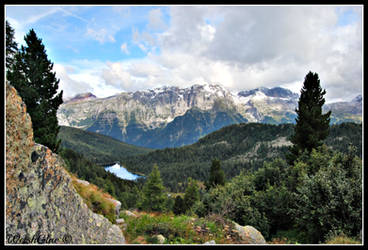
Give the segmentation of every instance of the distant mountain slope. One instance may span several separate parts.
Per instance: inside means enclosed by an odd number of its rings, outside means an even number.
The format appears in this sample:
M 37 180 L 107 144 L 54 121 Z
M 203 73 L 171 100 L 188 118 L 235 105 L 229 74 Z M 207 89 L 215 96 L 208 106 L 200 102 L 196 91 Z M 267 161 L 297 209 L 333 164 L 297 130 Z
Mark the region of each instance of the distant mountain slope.
M 239 174 L 241 170 L 245 170 L 250 171 L 261 167 L 265 161 L 270 161 L 278 157 L 283 157 L 288 148 L 291 144 L 288 140 L 289 136 L 293 134 L 293 129 L 294 125 L 290 124 L 272 125 L 268 124 L 250 123 L 246 124 L 242 123 L 225 127 L 204 137 L 194 144 L 178 148 L 169 148 L 161 150 L 157 150 L 144 155 L 127 157 L 121 160 L 124 166 L 131 171 L 149 174 L 154 164 L 158 165 L 165 185 L 174 191 L 183 191 L 184 183 L 188 177 L 204 181 L 208 178 L 210 166 L 213 159 L 219 159 L 227 177 L 231 178 Z M 361 155 L 362 128 L 361 124 L 349 123 L 344 123 L 339 125 L 332 125 L 330 135 L 326 140 L 327 145 L 335 149 L 342 151 L 346 151 L 350 142 L 358 148 L 357 154 Z
M 131 123 L 126 128 L 126 135 L 121 134 L 121 129 L 118 125 L 117 118 L 114 118 L 109 121 L 105 118 L 100 117 L 92 126 L 87 129 L 87 131 L 95 131 L 99 133 L 109 135 L 127 143 L 143 147 L 155 148 L 178 147 L 194 143 L 201 137 L 207 135 L 207 134 L 230 124 L 236 124 L 248 121 L 237 113 L 234 114 L 227 111 L 205 111 L 195 108 L 189 110 L 182 116 L 177 117 L 164 128 L 158 128 L 150 130 L 138 123 Z
M 152 148 L 176 147 L 193 143 L 203 136 L 222 127 L 243 122 L 255 122 L 269 124 L 295 123 L 296 114 L 295 109 L 298 103 L 299 95 L 281 87 L 269 88 L 260 88 L 233 93 L 218 84 L 207 84 L 201 85 L 197 84 L 187 88 L 165 87 L 148 90 L 122 93 L 106 98 L 96 98 L 90 93 L 79 95 L 60 106 L 57 116 L 60 125 L 75 127 L 109 136 L 127 143 Z M 362 97 L 352 102 L 324 105 L 324 111 L 332 110 L 331 123 L 339 123 L 347 121 L 361 122 Z
M 331 117 L 331 122 L 337 124 L 344 122 L 353 122 L 362 121 L 362 97 L 363 96 L 359 95 L 349 102 L 338 102 L 324 105 L 323 110 L 325 112 L 329 110 L 333 111 L 332 112 Z
M 75 128 L 63 126 L 61 126 L 58 136 L 62 141 L 61 146 L 72 150 L 82 154 L 89 160 L 96 163 L 104 163 L 116 161 L 124 157 L 135 155 L 144 154 L 152 151 L 152 149 L 145 148 L 127 144 L 110 137 L 96 133 L 90 132 Z

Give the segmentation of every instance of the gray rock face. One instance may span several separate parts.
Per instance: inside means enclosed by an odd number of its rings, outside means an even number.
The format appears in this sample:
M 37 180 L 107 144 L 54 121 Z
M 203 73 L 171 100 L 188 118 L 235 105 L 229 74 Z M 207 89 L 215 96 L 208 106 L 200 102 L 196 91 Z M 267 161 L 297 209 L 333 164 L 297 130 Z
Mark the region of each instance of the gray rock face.
M 266 242 L 263 236 L 258 230 L 251 226 L 241 226 L 238 224 L 234 222 L 235 229 L 237 230 L 239 235 L 244 242 L 244 243 L 249 244 L 266 244 Z
M 118 219 L 116 219 L 116 224 L 124 224 L 125 222 L 126 221 L 122 218 Z
M 148 129 L 160 128 L 165 126 L 176 117 L 184 115 L 186 111 L 194 107 L 197 107 L 203 110 L 211 110 L 216 100 L 222 99 L 225 104 L 232 105 L 232 94 L 218 85 L 211 84 L 209 85 L 195 85 L 189 88 L 182 89 L 175 87 L 165 87 L 152 90 L 123 93 L 112 97 L 95 99 L 87 99 L 83 101 L 67 103 L 61 105 L 58 111 L 58 119 L 60 125 L 71 126 L 82 128 L 90 127 L 101 113 L 105 115 L 106 123 L 112 122 L 116 118 L 124 135 L 129 124 L 138 124 Z
M 164 243 L 166 239 L 163 235 L 159 234 L 160 235 L 156 235 L 156 238 L 159 244 L 163 244 Z
M 346 121 L 361 121 L 362 119 L 362 97 L 363 96 L 359 95 L 349 102 L 338 102 L 327 104 L 323 106 L 323 112 L 326 112 L 331 110 L 332 114 L 331 115 L 331 121 L 334 123 L 340 123 Z
M 100 133 L 128 143 L 140 146 L 155 148 L 173 147 L 190 144 L 208 133 L 225 126 L 241 122 L 270 122 L 279 123 L 292 120 L 296 103 L 295 96 L 283 89 L 271 91 L 268 96 L 259 90 L 245 97 L 238 94 L 232 93 L 221 86 L 216 84 L 206 84 L 204 85 L 194 85 L 188 88 L 168 87 L 158 88 L 151 90 L 123 93 L 111 97 L 80 100 L 76 102 L 68 102 L 61 105 L 57 113 L 59 124 L 84 129 L 88 131 Z M 202 121 L 202 115 L 210 117 L 209 121 L 195 129 L 186 127 L 186 124 L 191 124 L 195 121 Z M 161 141 L 164 138 L 170 138 L 170 142 Z M 152 143 L 146 141 L 150 138 L 155 138 Z M 178 125 L 183 127 L 177 129 Z M 281 121 L 282 117 L 286 118 Z
M 106 218 L 91 211 L 74 189 L 71 178 L 64 168 L 65 164 L 61 157 L 53 153 L 46 147 L 33 142 L 32 124 L 21 99 L 14 88 L 7 85 L 6 115 L 7 123 L 6 131 L 7 136 L 6 153 L 6 244 L 38 243 L 61 244 L 71 243 L 76 244 L 94 243 L 105 244 L 125 244 L 125 239 L 119 227 L 110 223 Z
M 133 217 L 137 217 L 137 215 L 132 212 L 128 210 L 123 210 L 125 211 L 120 211 L 123 213 L 128 216 Z
M 119 217 L 121 205 L 121 202 L 117 200 L 108 198 L 108 200 L 109 200 L 114 204 L 115 208 L 115 213 L 117 217 Z

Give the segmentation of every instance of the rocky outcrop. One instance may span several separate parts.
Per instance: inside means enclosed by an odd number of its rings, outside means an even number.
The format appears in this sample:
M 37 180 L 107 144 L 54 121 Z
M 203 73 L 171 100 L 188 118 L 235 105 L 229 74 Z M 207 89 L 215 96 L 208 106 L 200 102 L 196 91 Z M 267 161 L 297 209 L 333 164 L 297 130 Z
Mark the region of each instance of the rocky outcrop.
M 245 244 L 266 244 L 266 242 L 263 236 L 258 230 L 251 226 L 241 226 L 238 224 L 234 222 L 233 221 L 234 226 L 240 237 Z
M 125 210 L 120 212 L 121 213 L 131 217 L 139 217 L 137 215 L 132 212 L 128 210 Z
M 157 240 L 158 244 L 164 244 L 164 243 L 166 239 L 163 235 L 159 234 L 160 235 L 156 235 L 155 237 Z
M 91 211 L 74 189 L 71 178 L 64 168 L 64 161 L 57 155 L 53 153 L 45 146 L 34 143 L 31 119 L 26 112 L 26 107 L 14 88 L 7 84 L 6 89 L 6 216 L 6 244 L 39 243 L 64 244 L 68 243 L 77 244 L 89 244 L 93 243 L 108 244 L 125 244 L 125 239 L 119 227 L 110 223 L 106 218 Z

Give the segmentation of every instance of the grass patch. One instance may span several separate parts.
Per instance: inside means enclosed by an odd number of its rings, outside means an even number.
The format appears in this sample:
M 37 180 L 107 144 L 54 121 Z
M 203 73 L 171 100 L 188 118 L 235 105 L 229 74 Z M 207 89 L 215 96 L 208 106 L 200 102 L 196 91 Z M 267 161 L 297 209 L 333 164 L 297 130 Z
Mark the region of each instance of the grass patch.
M 100 214 L 107 218 L 110 222 L 115 223 L 116 216 L 115 213 L 115 204 L 109 199 L 114 199 L 112 196 L 100 189 L 95 185 L 91 184 L 87 185 L 81 183 L 77 181 L 77 177 L 72 175 L 72 183 L 78 193 L 83 199 L 89 208 L 95 213 Z
M 362 244 L 361 241 L 355 239 L 347 236 L 343 234 L 339 234 L 339 235 L 334 236 L 327 240 L 325 244 Z
M 122 228 L 127 242 L 133 244 L 158 244 L 156 236 L 160 234 L 166 238 L 164 244 L 202 244 L 213 239 L 218 244 L 230 244 L 239 243 L 235 233 L 232 234 L 232 229 L 230 225 L 224 224 L 218 220 L 217 221 L 212 217 L 200 218 L 196 218 L 185 215 L 180 215 L 176 216 L 171 213 L 155 213 L 135 212 L 139 217 L 131 217 L 124 214 L 120 216 L 124 219 L 127 225 L 126 229 Z

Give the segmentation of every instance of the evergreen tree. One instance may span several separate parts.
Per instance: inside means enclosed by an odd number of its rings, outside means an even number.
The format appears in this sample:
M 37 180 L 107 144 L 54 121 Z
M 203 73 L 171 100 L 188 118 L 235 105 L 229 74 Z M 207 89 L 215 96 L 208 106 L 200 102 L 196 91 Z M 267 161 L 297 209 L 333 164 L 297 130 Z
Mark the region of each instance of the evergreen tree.
M 181 214 L 185 212 L 184 206 L 184 202 L 181 196 L 179 195 L 177 196 L 176 196 L 174 205 L 173 210 L 174 214 L 177 215 Z
M 15 60 L 10 71 L 8 73 L 8 77 L 9 83 L 15 87 L 27 106 L 27 110 L 31 117 L 33 128 L 35 141 L 48 147 L 53 151 L 57 153 L 61 141 L 56 138 L 59 131 L 58 121 L 56 115 L 58 107 L 62 104 L 62 91 L 57 94 L 59 81 L 55 76 L 55 72 L 52 72 L 53 64 L 47 57 L 46 51 L 41 39 L 39 39 L 32 28 L 25 37 L 26 47 L 22 46 L 20 50 L 15 55 Z
M 297 115 L 295 128 L 294 129 L 294 135 L 290 138 L 293 145 L 290 149 L 290 153 L 287 157 L 290 164 L 292 164 L 297 157 L 306 150 L 309 153 L 315 148 L 321 145 L 323 140 L 328 136 L 331 110 L 325 114 L 322 114 L 322 107 L 325 102 L 324 96 L 327 92 L 321 88 L 319 78 L 317 73 L 310 72 L 306 75 L 298 104 L 298 108 L 296 110 Z
M 185 192 L 184 199 L 184 205 L 185 211 L 189 210 L 199 199 L 199 190 L 196 181 L 192 180 L 192 178 L 189 178 L 188 180 L 188 184 L 187 188 Z
M 10 69 L 14 62 L 14 57 L 18 49 L 17 44 L 14 40 L 14 30 L 6 20 L 6 67 L 7 71 L 10 70 Z
M 143 192 L 142 196 L 141 205 L 142 209 L 149 211 L 163 211 L 165 207 L 165 204 L 167 197 L 164 186 L 163 185 L 159 170 L 157 165 L 154 165 L 152 172 L 151 172 L 146 181 L 143 187 Z
M 210 176 L 207 184 L 207 188 L 213 187 L 217 185 L 224 185 L 225 183 L 225 175 L 223 170 L 221 169 L 220 162 L 219 160 L 213 160 L 212 163 L 210 171 Z

